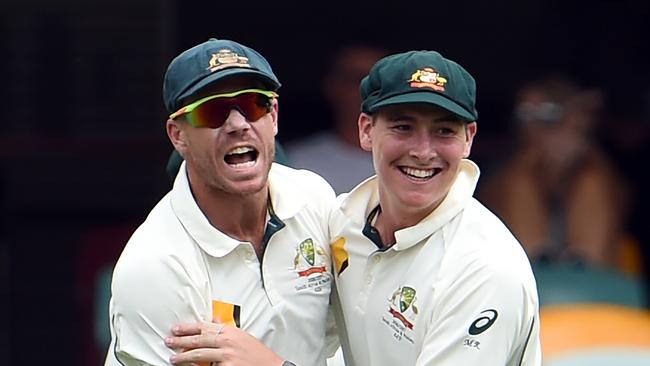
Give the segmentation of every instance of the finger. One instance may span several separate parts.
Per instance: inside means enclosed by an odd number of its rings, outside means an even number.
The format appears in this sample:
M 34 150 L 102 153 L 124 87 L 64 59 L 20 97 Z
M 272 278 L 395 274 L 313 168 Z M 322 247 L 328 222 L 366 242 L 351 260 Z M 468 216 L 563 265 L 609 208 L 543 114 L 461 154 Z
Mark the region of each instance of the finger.
M 219 349 L 211 348 L 201 348 L 187 351 L 174 355 L 170 356 L 170 362 L 175 365 L 184 363 L 197 362 L 219 362 L 224 360 L 224 354 L 223 350 Z
M 202 323 L 202 328 L 200 334 L 207 334 L 216 335 L 221 334 L 225 326 L 223 323 Z
M 177 349 L 186 349 L 209 348 L 219 348 L 219 343 L 218 334 L 201 334 L 199 335 L 195 335 L 176 337 L 167 337 L 165 340 L 165 344 L 168 348 Z
M 214 323 L 213 327 L 210 328 L 210 333 L 215 334 L 222 334 L 224 331 L 226 327 L 226 325 L 222 323 Z
M 202 330 L 204 327 L 203 323 L 178 323 L 172 326 L 172 334 L 176 336 L 195 335 L 201 334 Z

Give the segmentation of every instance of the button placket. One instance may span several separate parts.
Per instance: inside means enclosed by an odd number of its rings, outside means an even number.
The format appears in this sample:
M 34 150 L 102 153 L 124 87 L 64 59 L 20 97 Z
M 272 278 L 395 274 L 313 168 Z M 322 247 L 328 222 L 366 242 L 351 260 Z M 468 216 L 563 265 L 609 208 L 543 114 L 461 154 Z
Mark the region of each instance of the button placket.
M 254 261 L 255 259 L 255 252 L 251 245 L 247 245 L 246 250 L 246 258 L 251 261 Z
M 363 309 L 365 308 L 368 297 L 371 291 L 374 279 L 374 274 L 376 270 L 376 266 L 381 260 L 379 254 L 381 253 L 374 253 L 368 258 L 366 266 L 363 275 L 363 286 L 359 298 L 358 306 Z
M 250 244 L 246 242 L 241 242 L 240 246 L 237 250 L 237 253 L 244 263 L 253 270 L 258 271 L 257 267 L 258 263 L 257 257 L 254 250 Z

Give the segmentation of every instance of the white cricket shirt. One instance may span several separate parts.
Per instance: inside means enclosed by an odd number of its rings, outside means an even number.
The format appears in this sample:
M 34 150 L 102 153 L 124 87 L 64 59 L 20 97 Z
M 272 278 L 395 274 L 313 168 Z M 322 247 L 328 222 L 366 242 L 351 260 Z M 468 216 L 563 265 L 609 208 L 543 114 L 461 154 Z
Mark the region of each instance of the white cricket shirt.
M 519 243 L 499 219 L 472 197 L 479 175 L 478 167 L 470 160 L 462 160 L 460 172 L 449 193 L 439 207 L 415 226 L 395 232 L 396 243 L 384 251 L 368 237 L 379 236 L 370 223 L 379 204 L 376 176 L 366 180 L 348 194 L 339 196 L 341 208 L 333 212 L 330 222 L 334 268 L 339 307 L 337 314 L 338 325 L 347 366 L 474 365 L 490 366 L 519 365 L 541 366 L 541 350 L 539 340 L 539 316 L 536 284 L 527 258 Z
M 195 202 L 189 186 L 184 162 L 172 189 L 156 206 L 128 242 L 114 270 L 110 311 L 112 339 L 105 365 L 168 365 L 173 351 L 164 345 L 164 338 L 171 335 L 171 325 L 180 322 L 210 321 L 217 316 L 226 324 L 236 325 L 250 333 L 281 356 L 303 366 L 326 364 L 326 323 L 332 278 L 326 221 L 335 193 L 324 180 L 312 172 L 296 170 L 274 163 L 269 176 L 272 207 L 265 237 L 268 241 L 261 264 L 249 242 L 241 242 L 224 234 L 210 224 Z

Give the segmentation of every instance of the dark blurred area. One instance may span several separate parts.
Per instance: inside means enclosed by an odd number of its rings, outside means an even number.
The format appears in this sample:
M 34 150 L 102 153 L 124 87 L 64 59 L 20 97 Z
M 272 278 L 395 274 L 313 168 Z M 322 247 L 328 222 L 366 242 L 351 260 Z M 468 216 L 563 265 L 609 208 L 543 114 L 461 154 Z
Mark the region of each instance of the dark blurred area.
M 499 167 L 516 142 L 512 125 L 516 90 L 527 81 L 546 73 L 566 74 L 584 89 L 598 89 L 603 106 L 592 134 L 612 160 L 629 194 L 624 230 L 635 244 L 631 260 L 637 264 L 631 276 L 648 277 L 648 179 L 647 168 L 650 115 L 650 3 L 644 0 L 564 1 L 550 0 L 478 2 L 328 1 L 307 3 L 254 1 L 242 3 L 168 0 L 64 1 L 25 0 L 0 3 L 0 73 L 3 77 L 1 95 L 4 126 L 0 139 L 0 295 L 4 326 L 0 334 L 0 365 L 39 363 L 74 365 L 101 365 L 106 350 L 97 346 L 105 337 L 92 325 L 103 302 L 99 279 L 110 269 L 133 230 L 171 186 L 164 168 L 172 148 L 164 130 L 165 114 L 161 97 L 162 78 L 167 65 L 176 54 L 211 37 L 235 39 L 265 54 L 283 85 L 280 91 L 280 143 L 288 144 L 327 127 L 332 115 L 322 96 L 320 82 L 337 47 L 350 43 L 379 45 L 396 53 L 410 49 L 434 49 L 465 66 L 478 81 L 479 132 L 471 157 L 480 164 L 486 178 Z

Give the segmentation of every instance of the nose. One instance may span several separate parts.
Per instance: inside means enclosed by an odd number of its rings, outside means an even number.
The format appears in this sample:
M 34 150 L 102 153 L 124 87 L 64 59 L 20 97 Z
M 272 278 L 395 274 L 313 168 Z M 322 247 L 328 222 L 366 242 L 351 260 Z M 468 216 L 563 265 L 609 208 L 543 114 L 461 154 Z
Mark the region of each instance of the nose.
M 247 131 L 250 127 L 250 123 L 246 118 L 237 108 L 233 107 L 230 111 L 223 126 L 225 132 L 230 133 L 234 133 Z
M 421 162 L 427 163 L 433 160 L 437 157 L 437 153 L 435 141 L 433 136 L 427 131 L 419 131 L 413 135 L 410 142 L 411 145 L 409 151 L 409 155 Z

